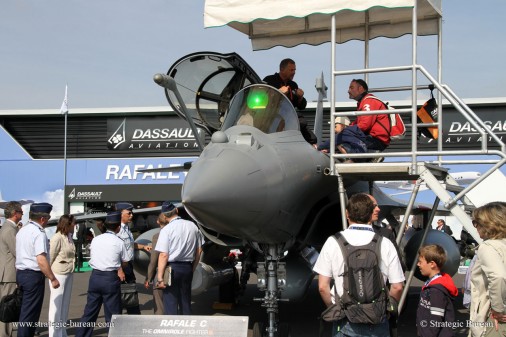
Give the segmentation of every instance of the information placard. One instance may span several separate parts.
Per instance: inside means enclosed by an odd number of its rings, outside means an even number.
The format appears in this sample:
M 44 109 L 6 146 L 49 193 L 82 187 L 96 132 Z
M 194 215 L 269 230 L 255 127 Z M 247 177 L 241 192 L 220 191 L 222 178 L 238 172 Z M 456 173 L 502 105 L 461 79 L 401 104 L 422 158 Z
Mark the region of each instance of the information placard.
M 202 336 L 225 337 L 247 337 L 248 329 L 248 316 L 212 316 L 172 315 L 113 315 L 109 332 L 109 337 L 122 336 L 120 337 L 137 336 L 155 336 L 159 337 L 166 336 Z

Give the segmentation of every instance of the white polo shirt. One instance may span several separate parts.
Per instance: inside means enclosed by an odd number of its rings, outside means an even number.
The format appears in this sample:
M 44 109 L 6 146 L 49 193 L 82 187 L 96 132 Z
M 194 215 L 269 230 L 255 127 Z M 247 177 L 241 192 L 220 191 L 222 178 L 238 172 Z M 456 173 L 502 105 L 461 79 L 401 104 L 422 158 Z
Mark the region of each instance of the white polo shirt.
M 338 243 L 334 238 L 329 237 L 322 248 L 319 256 L 313 269 L 318 274 L 329 277 L 334 279 L 338 295 L 342 297 L 343 291 L 343 282 L 344 262 L 342 253 Z M 393 244 L 389 239 L 383 238 L 381 241 L 381 258 L 380 269 L 386 282 L 387 278 L 390 283 L 398 283 L 403 282 L 405 278 L 397 252 Z M 353 246 L 360 246 L 370 243 L 375 233 L 374 232 L 371 225 L 353 225 L 341 232 L 345 239 Z M 363 230 L 353 229 L 353 226 L 365 228 L 370 228 L 370 230 Z M 333 289 L 331 292 L 333 298 Z

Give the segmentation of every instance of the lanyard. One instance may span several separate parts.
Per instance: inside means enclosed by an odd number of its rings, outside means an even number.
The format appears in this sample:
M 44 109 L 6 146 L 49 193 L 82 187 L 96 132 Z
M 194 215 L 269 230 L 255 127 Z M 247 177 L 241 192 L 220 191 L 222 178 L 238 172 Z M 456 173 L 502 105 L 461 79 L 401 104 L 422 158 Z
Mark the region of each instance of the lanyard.
M 374 229 L 373 231 L 372 227 L 366 226 L 361 226 L 353 225 L 349 227 L 348 228 L 348 229 L 353 230 L 361 230 L 372 231 L 373 233 Z
M 43 227 L 39 224 L 30 220 L 28 223 L 34 225 L 39 231 L 44 232 L 44 231 Z
M 440 273 L 438 273 L 436 274 L 425 282 L 424 287 L 426 287 L 434 280 L 442 276 Z
M 133 236 L 127 224 L 124 225 L 126 226 L 121 225 L 124 230 L 127 234 L 130 241 L 132 242 L 134 241 Z

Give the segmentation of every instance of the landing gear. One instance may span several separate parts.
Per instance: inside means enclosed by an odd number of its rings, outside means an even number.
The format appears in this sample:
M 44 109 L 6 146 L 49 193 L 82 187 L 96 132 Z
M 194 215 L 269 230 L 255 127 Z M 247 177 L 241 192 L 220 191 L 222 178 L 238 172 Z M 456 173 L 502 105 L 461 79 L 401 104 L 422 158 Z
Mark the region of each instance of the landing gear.
M 279 245 L 269 244 L 264 251 L 265 261 L 257 263 L 257 270 L 258 286 L 260 290 L 265 292 L 264 298 L 255 298 L 254 301 L 262 302 L 262 306 L 266 308 L 268 319 L 266 328 L 263 323 L 256 322 L 253 327 L 253 337 L 289 337 L 289 326 L 278 323 L 278 302 L 284 300 L 280 298 L 280 294 L 286 285 L 286 274 L 285 263 L 278 261 L 283 255 L 283 245 Z

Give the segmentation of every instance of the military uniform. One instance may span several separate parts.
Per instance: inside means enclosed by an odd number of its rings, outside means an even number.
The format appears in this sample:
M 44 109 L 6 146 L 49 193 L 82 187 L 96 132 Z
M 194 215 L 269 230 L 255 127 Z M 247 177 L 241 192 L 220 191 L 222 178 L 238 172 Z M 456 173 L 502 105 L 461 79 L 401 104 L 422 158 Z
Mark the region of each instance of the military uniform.
M 198 228 L 193 222 L 185 220 L 177 216 L 172 219 L 161 231 L 156 246 L 156 251 L 169 254 L 168 263 L 172 270 L 171 281 L 171 285 L 166 287 L 163 294 L 164 314 L 173 315 L 179 314 L 186 315 L 191 315 L 191 286 L 193 274 L 193 264 L 197 252 L 203 244 L 203 237 Z M 162 212 L 175 209 L 175 205 L 166 203 L 162 207 Z
M 129 225 L 121 222 L 121 227 L 117 235 L 123 242 L 127 252 L 127 257 L 128 265 L 123 268 L 125 275 L 125 283 L 136 283 L 136 280 L 133 267 L 134 253 L 134 240 L 133 235 L 128 226 Z M 131 211 L 133 209 L 133 205 L 129 203 L 122 202 L 115 205 L 116 211 L 122 212 L 123 210 L 127 210 Z M 135 306 L 126 308 L 127 314 L 141 314 L 139 305 Z
M 102 305 L 104 303 L 104 314 L 106 322 L 110 322 L 113 314 L 121 314 L 121 299 L 120 286 L 121 282 L 118 273 L 122 263 L 127 260 L 127 252 L 123 242 L 113 231 L 109 230 L 93 239 L 90 248 L 91 254 L 89 263 L 93 270 L 90 276 L 87 297 L 87 302 L 80 322 L 96 322 Z M 93 327 L 79 327 L 76 333 L 76 337 L 91 337 L 93 333 Z M 120 216 L 121 212 L 113 212 L 107 215 L 107 221 L 112 223 L 116 221 L 120 223 Z
M 43 227 L 37 222 L 30 220 L 27 224 L 20 229 L 16 236 L 16 281 L 23 294 L 22 299 L 22 303 L 19 322 L 38 322 L 40 315 L 44 297 L 45 285 L 44 281 L 45 277 L 41 270 L 37 260 L 37 256 L 44 254 L 49 266 L 49 242 Z M 44 203 L 31 205 L 30 212 L 45 213 L 49 214 L 52 209 L 52 205 Z M 17 337 L 34 336 L 36 327 L 18 326 Z

